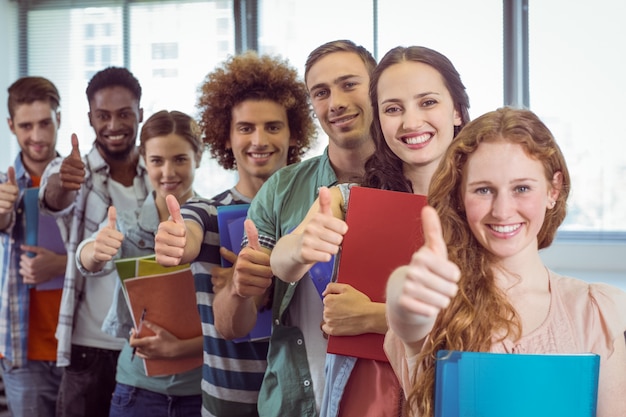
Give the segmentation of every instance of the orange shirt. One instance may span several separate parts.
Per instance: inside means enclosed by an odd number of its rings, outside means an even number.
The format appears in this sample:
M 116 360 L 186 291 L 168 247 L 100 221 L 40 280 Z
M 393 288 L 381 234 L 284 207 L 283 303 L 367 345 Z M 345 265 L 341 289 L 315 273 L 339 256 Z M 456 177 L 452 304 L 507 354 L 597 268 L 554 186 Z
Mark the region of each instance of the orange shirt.
M 56 361 L 57 342 L 55 335 L 57 325 L 62 293 L 62 289 L 39 291 L 33 287 L 30 291 L 29 324 L 27 355 L 28 360 L 33 360 Z M 31 177 L 34 186 L 39 186 L 40 177 Z
M 39 291 L 33 287 L 30 291 L 29 324 L 29 329 L 27 355 L 29 360 L 56 361 L 57 342 L 55 335 L 57 325 L 62 293 L 62 289 Z

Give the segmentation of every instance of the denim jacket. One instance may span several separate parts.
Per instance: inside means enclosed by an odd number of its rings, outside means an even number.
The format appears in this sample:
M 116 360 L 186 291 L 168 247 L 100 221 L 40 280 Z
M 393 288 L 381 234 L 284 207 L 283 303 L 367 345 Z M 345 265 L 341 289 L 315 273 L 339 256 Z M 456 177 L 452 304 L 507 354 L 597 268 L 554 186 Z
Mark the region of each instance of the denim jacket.
M 86 244 L 95 240 L 96 232 L 89 238 L 80 243 L 77 250 L 76 263 L 79 270 L 88 279 L 110 273 L 115 268 L 114 261 L 121 258 L 144 256 L 154 254 L 154 239 L 159 223 L 159 217 L 154 198 L 154 191 L 147 196 L 143 206 L 133 212 L 118 212 L 116 226 L 119 231 L 124 235 L 124 240 L 114 259 L 108 262 L 101 271 L 93 273 L 85 270 L 80 262 L 80 252 Z M 125 300 L 121 282 L 117 280 L 112 304 L 102 325 L 102 331 L 112 336 L 127 338 L 133 325 L 132 317 Z M 100 229 L 107 224 L 107 219 L 100 225 Z

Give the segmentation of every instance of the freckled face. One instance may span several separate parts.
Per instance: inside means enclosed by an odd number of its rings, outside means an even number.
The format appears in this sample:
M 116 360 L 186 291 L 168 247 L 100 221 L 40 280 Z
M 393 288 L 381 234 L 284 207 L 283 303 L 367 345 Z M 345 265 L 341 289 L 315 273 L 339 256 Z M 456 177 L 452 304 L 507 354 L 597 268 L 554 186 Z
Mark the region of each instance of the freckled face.
M 544 222 L 546 210 L 551 208 L 551 204 L 558 196 L 558 191 L 546 177 L 544 167 L 538 160 L 528 157 L 522 145 L 503 142 L 481 143 L 473 154 L 469 156 L 465 169 L 463 181 L 463 199 L 468 222 L 471 230 L 481 245 L 495 255 L 503 259 L 528 254 L 536 254 L 538 247 L 537 236 Z

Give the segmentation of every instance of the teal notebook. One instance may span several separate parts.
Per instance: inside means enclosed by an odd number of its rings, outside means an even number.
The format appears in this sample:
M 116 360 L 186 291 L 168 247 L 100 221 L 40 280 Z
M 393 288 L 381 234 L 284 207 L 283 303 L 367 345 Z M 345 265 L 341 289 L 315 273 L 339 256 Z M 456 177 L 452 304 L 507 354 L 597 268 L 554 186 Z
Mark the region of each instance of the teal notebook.
M 596 412 L 600 356 L 592 354 L 507 354 L 449 351 L 440 351 L 437 356 L 435 388 L 435 417 L 595 417 Z

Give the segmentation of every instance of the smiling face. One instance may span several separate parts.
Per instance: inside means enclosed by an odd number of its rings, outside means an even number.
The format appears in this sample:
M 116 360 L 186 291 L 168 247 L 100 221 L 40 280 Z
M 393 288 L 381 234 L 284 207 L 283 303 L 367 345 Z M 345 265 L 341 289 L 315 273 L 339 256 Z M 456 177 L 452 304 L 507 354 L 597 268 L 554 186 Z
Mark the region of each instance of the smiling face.
M 392 152 L 403 161 L 405 174 L 414 169 L 429 166 L 432 173 L 453 139 L 455 126 L 461 125 L 461 118 L 455 107 L 451 96 L 440 73 L 431 66 L 420 62 L 404 61 L 389 67 L 381 74 L 377 87 L 380 125 L 385 140 Z
M 551 182 L 547 179 L 543 165 L 537 160 L 529 157 L 521 145 L 502 141 L 481 143 L 474 153 L 470 155 L 464 170 L 462 195 L 468 223 L 472 232 L 481 245 L 500 259 L 536 254 L 538 249 L 537 236 L 543 224 L 547 209 L 553 208 L 553 202 L 557 199 L 562 178 L 561 173 L 557 172 Z
M 307 75 L 306 81 L 314 111 L 323 129 L 332 143 L 339 147 L 348 149 L 357 148 L 370 139 L 369 129 L 372 119 L 372 110 L 368 93 L 368 89 L 370 77 L 364 62 L 355 52 L 334 52 L 323 57 L 312 66 Z
M 8 120 L 10 130 L 16 137 L 22 153 L 22 160 L 29 170 L 40 164 L 46 164 L 52 160 L 55 156 L 55 150 L 57 138 L 57 133 L 60 123 L 60 114 L 52 109 L 48 101 L 35 101 L 28 104 L 20 104 L 15 110 L 13 119 Z M 41 175 L 42 172 L 31 172 L 31 174 L 36 174 Z
M 275 172 L 287 164 L 289 146 L 295 146 L 295 140 L 291 139 L 286 109 L 282 105 L 270 100 L 245 100 L 232 108 L 231 116 L 230 138 L 226 147 L 232 150 L 235 159 L 239 177 L 237 188 L 243 195 L 254 196 L 261 184 Z
M 144 157 L 148 174 L 153 188 L 156 192 L 157 206 L 160 200 L 165 207 L 165 197 L 170 194 L 174 195 L 181 205 L 193 195 L 192 187 L 196 169 L 199 163 L 199 156 L 194 150 L 190 142 L 173 132 L 165 136 L 159 136 L 148 139 L 144 144 L 145 152 Z
M 139 101 L 128 89 L 118 86 L 104 88 L 95 92 L 90 103 L 89 121 L 96 134 L 96 145 L 105 159 L 109 158 L 118 160 L 127 158 L 135 147 L 139 124 L 143 117 L 143 111 L 139 106 Z

